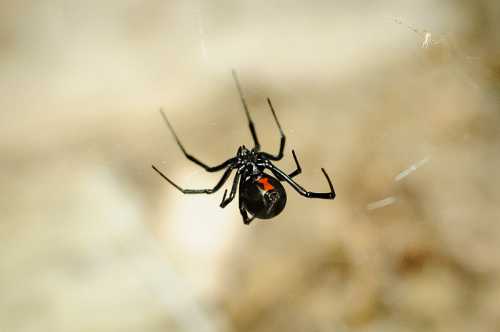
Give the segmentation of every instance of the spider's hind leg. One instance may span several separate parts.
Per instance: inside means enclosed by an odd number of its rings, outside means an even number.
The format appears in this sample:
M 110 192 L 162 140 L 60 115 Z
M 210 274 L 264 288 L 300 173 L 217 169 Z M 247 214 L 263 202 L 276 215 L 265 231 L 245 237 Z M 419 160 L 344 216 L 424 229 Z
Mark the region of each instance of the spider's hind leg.
M 249 218 L 246 210 L 241 201 L 240 201 L 239 205 L 239 209 L 244 223 L 245 225 L 249 225 L 255 218 L 255 216 L 253 216 Z
M 289 176 L 277 167 L 272 164 L 271 162 L 267 162 L 265 167 L 271 171 L 275 176 L 282 179 L 290 184 L 299 194 L 308 198 L 332 199 L 333 200 L 336 196 L 336 194 L 332 183 L 326 171 L 322 167 L 321 169 L 328 183 L 331 192 L 314 192 L 308 191 L 301 186 L 296 182 Z
M 234 198 L 236 194 L 237 189 L 240 176 L 240 172 L 238 171 L 235 176 L 233 182 L 230 194 L 228 198 L 226 200 L 227 189 L 225 190 L 222 201 L 220 204 L 221 209 L 222 208 L 225 208 Z
M 295 153 L 293 149 L 292 152 L 292 153 L 296 166 L 296 170 L 289 174 L 288 175 L 289 178 L 292 178 L 300 174 L 301 174 L 302 170 Z M 285 181 L 285 179 L 280 179 L 281 181 Z
M 243 222 L 245 225 L 249 225 L 255 218 L 255 216 L 253 216 L 249 217 L 246 209 L 244 205 L 242 200 L 241 193 L 239 195 L 239 208 L 241 216 L 242 216 Z M 240 183 L 240 189 L 241 187 L 241 181 Z

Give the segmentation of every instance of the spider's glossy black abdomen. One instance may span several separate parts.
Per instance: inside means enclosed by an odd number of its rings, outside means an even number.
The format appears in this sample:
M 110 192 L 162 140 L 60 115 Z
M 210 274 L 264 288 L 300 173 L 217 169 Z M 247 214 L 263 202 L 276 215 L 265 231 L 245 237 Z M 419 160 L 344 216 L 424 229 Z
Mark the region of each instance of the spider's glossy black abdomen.
M 246 210 L 259 219 L 269 219 L 274 217 L 280 213 L 284 209 L 286 202 L 286 193 L 280 182 L 275 178 L 265 174 L 263 174 L 256 178 L 252 178 L 242 183 L 240 187 L 240 197 Z

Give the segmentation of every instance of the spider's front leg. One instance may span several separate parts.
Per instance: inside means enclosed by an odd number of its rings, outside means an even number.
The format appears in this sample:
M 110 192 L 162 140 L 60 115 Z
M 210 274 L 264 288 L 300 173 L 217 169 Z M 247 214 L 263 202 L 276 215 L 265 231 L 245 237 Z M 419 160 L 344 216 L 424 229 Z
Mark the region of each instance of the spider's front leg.
M 248 124 L 254 143 L 254 149 L 257 151 L 261 150 L 260 149 L 260 145 L 255 128 L 255 126 L 250 115 L 246 101 L 242 90 L 239 81 L 236 71 L 233 68 L 232 73 L 232 75 L 241 101 L 247 118 Z
M 266 158 L 270 160 L 277 161 L 282 159 L 284 154 L 284 150 L 286 142 L 286 137 L 282 129 L 277 117 L 273 106 L 271 102 L 270 98 L 267 98 L 267 102 L 268 104 L 276 124 L 278 127 L 280 134 L 280 146 L 277 155 L 272 155 L 266 152 L 262 152 L 262 155 L 266 157 Z
M 254 149 L 258 152 L 260 149 L 260 145 L 255 128 L 254 124 L 250 115 L 247 104 L 240 85 L 238 77 L 234 68 L 232 71 L 232 75 L 241 101 L 247 118 L 248 124 L 254 143 Z M 277 124 L 280 134 L 280 144 L 279 151 L 277 155 L 273 155 L 263 152 L 266 157 L 271 160 L 278 160 L 282 159 L 286 141 L 286 138 L 277 117 L 273 106 L 271 102 L 270 98 L 267 98 L 267 102 L 276 124 Z
M 216 172 L 224 169 L 232 163 L 234 162 L 234 158 L 229 159 L 222 163 L 218 165 L 214 166 L 209 166 L 202 162 L 200 160 L 188 153 L 184 147 L 166 116 L 164 112 L 160 108 L 160 113 L 166 125 L 172 134 L 177 144 L 187 159 L 200 166 L 208 172 Z

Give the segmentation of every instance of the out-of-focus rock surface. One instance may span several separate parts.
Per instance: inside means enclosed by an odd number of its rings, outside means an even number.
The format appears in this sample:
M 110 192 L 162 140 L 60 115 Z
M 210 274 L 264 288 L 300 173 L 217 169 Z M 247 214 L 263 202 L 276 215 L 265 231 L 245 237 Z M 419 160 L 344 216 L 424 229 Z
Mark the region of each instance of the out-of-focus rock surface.
M 94 1 L 37 3 L 1 2 L 0 10 L 0 331 L 385 331 L 495 331 L 500 325 L 500 175 L 500 34 L 500 7 L 495 0 L 474 2 L 382 1 L 372 5 L 365 2 L 180 2 Z M 321 166 L 331 174 L 338 195 L 336 201 L 308 200 L 288 189 L 288 205 L 273 222 L 256 221 L 249 227 L 242 225 L 236 201 L 224 209 L 219 208 L 222 192 L 211 196 L 183 196 L 150 170 L 153 162 L 184 187 L 212 187 L 220 175 L 205 173 L 183 157 L 156 110 L 162 106 L 189 151 L 211 165 L 233 156 L 240 144 L 252 144 L 230 73 L 231 68 L 237 69 L 265 151 L 278 149 L 278 133 L 264 99 L 271 96 L 288 139 L 285 159 L 277 165 L 288 171 L 293 169 L 292 148 L 296 151 L 304 172 L 295 179 L 309 190 L 326 191 Z

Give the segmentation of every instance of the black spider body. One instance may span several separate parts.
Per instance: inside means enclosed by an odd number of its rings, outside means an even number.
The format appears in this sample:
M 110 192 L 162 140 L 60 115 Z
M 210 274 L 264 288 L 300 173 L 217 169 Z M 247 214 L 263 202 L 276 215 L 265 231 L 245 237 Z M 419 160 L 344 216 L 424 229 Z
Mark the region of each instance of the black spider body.
M 269 175 L 262 173 L 261 175 L 249 177 L 246 181 L 241 181 L 240 188 L 240 199 L 244 208 L 258 219 L 269 219 L 274 217 L 281 213 L 285 206 L 287 197 L 285 189 L 277 179 Z
M 286 193 L 284 188 L 278 180 L 272 176 L 264 173 L 267 158 L 254 150 L 248 150 L 243 146 L 238 149 L 237 155 L 238 161 L 235 165 L 239 165 L 241 172 L 239 187 L 239 198 L 243 208 L 259 219 L 269 219 L 276 216 L 284 209 L 286 202 Z
M 297 169 L 288 175 L 270 161 L 282 160 L 286 139 L 277 118 L 269 97 L 267 101 L 281 135 L 279 153 L 275 155 L 260 151 L 260 146 L 255 129 L 236 74 L 233 70 L 233 75 L 247 118 L 249 127 L 255 146 L 250 150 L 243 146 L 239 147 L 235 157 L 229 159 L 219 165 L 210 167 L 191 155 L 187 153 L 165 115 L 161 110 L 162 116 L 180 148 L 188 159 L 210 172 L 225 171 L 218 183 L 213 188 L 205 189 L 183 189 L 167 177 L 153 165 L 153 169 L 168 182 L 185 194 L 198 194 L 202 193 L 211 194 L 219 190 L 224 185 L 234 169 L 236 172 L 229 196 L 226 199 L 227 191 L 226 189 L 220 206 L 223 208 L 235 198 L 239 186 L 239 209 L 245 224 L 249 224 L 254 218 L 265 219 L 270 219 L 281 213 L 286 204 L 287 196 L 284 188 L 280 182 L 286 181 L 300 194 L 308 198 L 334 199 L 336 195 L 332 183 L 325 170 L 321 169 L 330 187 L 330 191 L 321 193 L 307 191 L 291 178 L 301 173 L 301 168 L 293 149 L 292 153 Z M 273 174 L 267 174 L 265 170 Z

